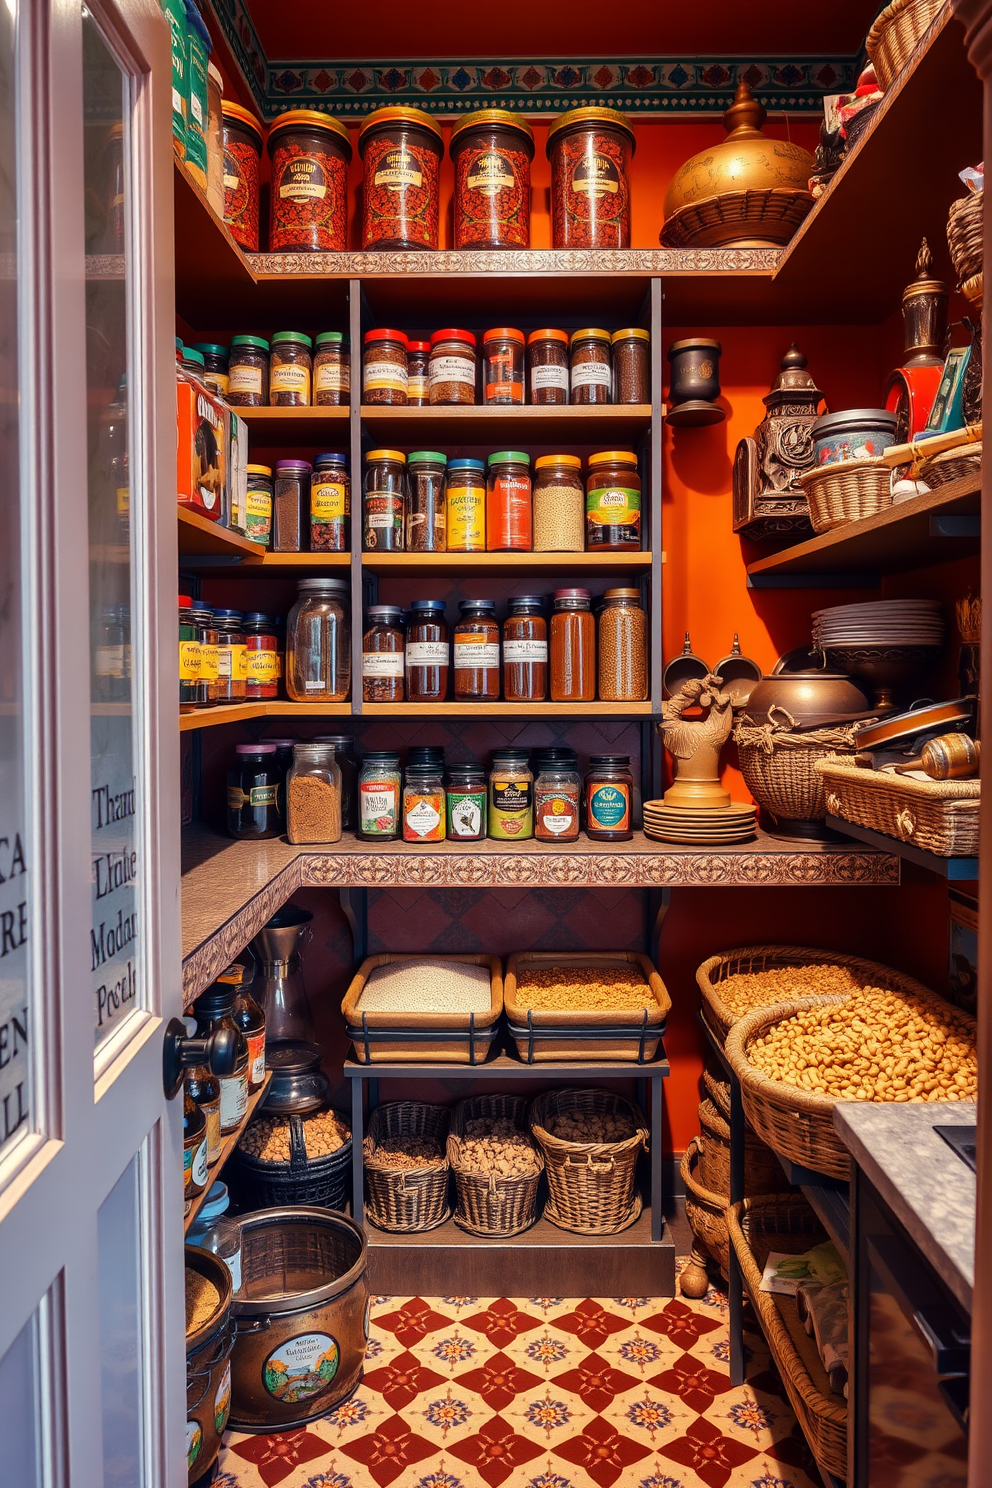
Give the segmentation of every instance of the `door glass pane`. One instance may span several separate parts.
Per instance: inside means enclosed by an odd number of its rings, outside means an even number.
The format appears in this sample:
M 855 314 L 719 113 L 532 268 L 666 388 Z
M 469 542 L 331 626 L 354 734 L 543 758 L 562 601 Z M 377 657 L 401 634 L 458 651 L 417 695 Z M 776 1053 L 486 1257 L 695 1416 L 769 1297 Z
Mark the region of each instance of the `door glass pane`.
M 100 1360 L 102 1395 L 102 1428 L 104 1459 L 103 1488 L 140 1488 L 145 1479 L 142 1467 L 142 1418 L 139 1364 L 139 1228 L 138 1158 L 133 1159 L 100 1208 L 98 1218 L 100 1327 Z
M 23 1329 L 7 1352 L 0 1360 L 0 1439 L 3 1464 L 1 1476 L 3 1482 L 25 1488 L 40 1488 L 41 1480 L 38 1445 L 39 1417 L 36 1359 L 37 1320 L 32 1319 Z
M 93 16 L 83 8 L 86 238 L 87 401 L 91 694 L 91 803 L 93 915 L 90 945 L 96 1039 L 98 1047 L 143 1000 L 137 996 L 137 873 L 131 634 L 132 566 L 128 432 L 128 221 L 129 213 L 127 80 Z

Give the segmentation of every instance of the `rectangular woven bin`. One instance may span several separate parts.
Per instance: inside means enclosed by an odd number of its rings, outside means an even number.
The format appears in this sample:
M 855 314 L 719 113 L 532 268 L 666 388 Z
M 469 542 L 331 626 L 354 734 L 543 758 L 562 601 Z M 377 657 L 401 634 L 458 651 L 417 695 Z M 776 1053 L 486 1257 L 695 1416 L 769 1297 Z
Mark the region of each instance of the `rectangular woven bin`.
M 539 1191 L 544 1161 L 539 1149 L 535 1148 L 538 1166 L 535 1172 L 516 1175 L 485 1175 L 465 1168 L 463 1156 L 463 1143 L 468 1121 L 480 1118 L 510 1120 L 518 1130 L 529 1137 L 526 1101 L 521 1097 L 494 1092 L 458 1102 L 453 1115 L 447 1146 L 447 1156 L 455 1181 L 457 1200 L 454 1223 L 470 1233 L 486 1236 L 512 1236 L 527 1230 L 537 1219 Z
M 656 1058 L 672 999 L 651 960 L 638 952 L 564 953 L 530 952 L 510 955 L 504 987 L 504 1003 L 511 1035 L 521 1059 L 530 1064 L 557 1061 L 579 1062 L 606 1059 L 646 1063 Z M 553 969 L 628 968 L 640 970 L 657 1006 L 641 1011 L 552 1011 L 530 1009 L 518 994 L 518 979 L 529 972 Z
M 875 69 L 880 88 L 885 92 L 908 62 L 930 26 L 941 10 L 944 0 L 894 0 L 879 14 L 869 31 L 865 49 Z
M 434 1229 L 451 1216 L 448 1202 L 449 1168 L 446 1152 L 450 1115 L 448 1108 L 418 1101 L 395 1101 L 376 1107 L 371 1114 L 363 1146 L 367 1217 L 377 1227 L 388 1232 L 409 1233 Z M 390 1164 L 379 1156 L 382 1142 L 397 1137 L 421 1138 L 436 1144 L 442 1156 L 441 1164 L 401 1168 Z
M 429 956 L 383 954 L 367 958 L 353 978 L 341 1006 L 357 1063 L 433 1063 L 476 1064 L 484 1061 L 498 1036 L 503 1003 L 502 963 L 499 958 L 476 954 Z M 484 1013 L 408 1013 L 377 1011 L 361 1012 L 359 1005 L 366 982 L 374 968 L 399 961 L 429 961 L 487 967 L 490 973 L 490 1009 Z
M 551 1090 L 533 1101 L 530 1110 L 530 1130 L 544 1157 L 549 1195 L 544 1217 L 560 1228 L 582 1234 L 615 1234 L 629 1227 L 641 1214 L 642 1202 L 636 1187 L 636 1168 L 640 1153 L 648 1148 L 649 1132 L 644 1116 L 634 1104 L 611 1091 L 593 1088 Z M 602 1143 L 563 1140 L 551 1132 L 550 1125 L 559 1115 L 584 1114 L 623 1114 L 631 1120 L 635 1134 L 621 1141 Z
M 814 1341 L 800 1324 L 794 1298 L 760 1291 L 760 1283 L 769 1252 L 801 1254 L 827 1238 L 806 1200 L 800 1194 L 750 1198 L 727 1208 L 727 1223 L 729 1238 L 773 1358 L 794 1411 L 819 1466 L 843 1480 L 847 1478 L 847 1406 L 843 1399 L 831 1391 Z
M 979 848 L 980 780 L 922 781 L 884 771 L 860 768 L 833 755 L 813 766 L 824 780 L 828 813 L 942 857 L 976 856 Z

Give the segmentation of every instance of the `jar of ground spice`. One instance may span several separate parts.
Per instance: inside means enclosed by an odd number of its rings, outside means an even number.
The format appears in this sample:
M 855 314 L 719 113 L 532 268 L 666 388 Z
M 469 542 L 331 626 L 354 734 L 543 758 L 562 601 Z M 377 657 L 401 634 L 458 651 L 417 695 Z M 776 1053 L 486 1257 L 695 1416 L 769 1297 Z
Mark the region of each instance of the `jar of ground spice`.
M 279 460 L 275 467 L 274 484 L 272 549 L 276 552 L 300 552 L 305 548 L 304 538 L 309 525 L 311 466 L 308 461 L 294 460 Z
M 581 472 L 581 460 L 575 456 L 562 454 L 540 456 L 535 462 L 535 477 L 533 489 L 533 549 L 538 552 L 582 552 L 585 547 L 585 487 Z
M 401 830 L 402 786 L 399 754 L 389 751 L 366 751 L 362 761 L 358 789 L 358 824 L 357 835 L 360 840 L 379 843 L 398 839 Z
M 602 701 L 642 701 L 648 698 L 648 665 L 647 624 L 640 591 L 634 588 L 617 588 L 604 591 L 604 607 L 599 616 L 598 633 L 598 694 Z
M 489 786 L 488 817 L 488 836 L 496 840 L 525 840 L 534 836 L 534 778 L 526 751 L 514 748 L 493 750 Z
M 246 648 L 246 701 L 275 700 L 279 694 L 279 681 L 282 669 L 278 638 L 272 616 L 259 612 L 245 612 L 242 623 Z
M 271 162 L 269 252 L 293 252 L 344 251 L 347 247 L 347 170 L 353 154 L 348 129 L 331 115 L 302 108 L 282 114 L 270 125 L 267 147 Z
M 351 676 L 350 609 L 347 581 L 331 578 L 308 578 L 298 582 L 298 597 L 287 619 L 286 636 L 286 687 L 289 698 L 296 701 L 341 702 L 349 697 Z
M 350 402 L 350 354 L 345 336 L 341 332 L 331 331 L 317 334 L 313 367 L 313 405 L 318 406 L 344 406 Z
M 528 356 L 531 403 L 535 406 L 561 406 L 569 403 L 569 337 L 565 331 L 554 329 L 543 329 L 532 332 L 528 338 Z
M 418 451 L 408 456 L 408 493 L 406 527 L 406 551 L 411 552 L 442 552 L 446 550 L 446 522 L 445 477 L 447 458 L 443 453 Z
M 248 539 L 266 548 L 270 548 L 272 533 L 273 491 L 273 473 L 271 467 L 251 464 L 247 468 L 245 535 Z
M 576 405 L 610 404 L 612 391 L 611 342 L 610 333 L 602 329 L 588 328 L 573 333 L 570 345 L 570 362 L 571 404 Z
M 439 246 L 440 164 L 443 152 L 443 132 L 430 114 L 412 107 L 386 106 L 371 113 L 359 129 L 359 149 L 364 165 L 363 190 L 363 249 L 420 249 L 436 250 Z
M 269 386 L 270 346 L 266 339 L 250 335 L 237 335 L 232 337 L 229 356 L 227 402 L 234 407 L 262 407 L 268 404 Z
M 518 451 L 500 451 L 488 456 L 488 485 L 486 501 L 486 546 L 488 551 L 530 551 L 533 545 L 532 492 L 529 454 Z
M 635 146 L 633 130 L 623 115 L 615 110 L 598 106 L 574 109 L 556 118 L 549 130 L 546 149 L 551 165 L 552 246 L 557 249 L 627 249 L 630 245 L 630 214 L 629 165 Z
M 460 618 L 454 630 L 453 644 L 454 656 L 454 697 L 456 701 L 478 702 L 498 700 L 500 692 L 500 632 L 494 600 L 466 600 L 459 603 Z
M 471 332 L 448 327 L 432 334 L 429 367 L 429 396 L 431 405 L 475 404 L 476 400 L 477 360 L 476 337 Z
M 497 109 L 487 109 L 474 112 L 453 125 L 448 148 L 455 167 L 454 220 L 455 249 L 523 250 L 529 247 L 530 205 L 530 166 L 534 153 L 533 132 L 523 115 Z
M 555 592 L 553 613 L 550 628 L 550 700 L 557 702 L 578 702 L 594 700 L 596 695 L 596 629 L 591 607 L 591 592 L 584 589 L 563 589 Z
M 647 330 L 635 327 L 614 332 L 612 336 L 613 400 L 614 404 L 648 404 L 650 400 L 650 383 L 649 360 L 650 334 Z
M 407 626 L 405 649 L 407 702 L 443 702 L 448 697 L 450 657 L 448 629 L 445 616 L 445 603 L 441 600 L 416 600 L 412 602 L 410 619 Z
M 478 459 L 459 457 L 448 461 L 446 486 L 446 536 L 448 552 L 483 552 L 486 548 L 486 484 L 484 463 Z
M 234 838 L 260 840 L 275 837 L 283 831 L 284 825 L 280 795 L 281 774 L 276 765 L 275 745 L 254 743 L 235 746 L 235 761 L 227 775 L 227 825 L 229 834 Z
M 288 773 L 286 787 L 286 815 L 288 840 L 292 844 L 332 843 L 341 840 L 342 831 L 341 770 L 336 761 L 333 745 L 313 743 L 295 744 L 293 752 L 293 764 Z
M 245 701 L 247 672 L 245 636 L 241 628 L 241 612 L 232 609 L 214 608 L 214 627 L 218 634 L 217 669 L 217 681 L 210 686 L 210 700 L 218 704 L 237 704 Z
M 641 550 L 641 483 L 636 455 L 629 451 L 605 451 L 590 456 L 586 488 L 586 546 L 589 551 Z
M 367 627 L 363 639 L 363 700 L 367 702 L 403 702 L 405 697 L 405 684 L 403 611 L 395 606 L 370 606 L 367 612 Z
M 488 405 L 522 405 L 524 401 L 524 378 L 525 342 L 523 333 L 512 328 L 504 327 L 486 331 L 483 340 L 483 402 Z
M 478 841 L 486 838 L 488 814 L 487 805 L 487 782 L 485 769 L 480 762 L 474 761 L 449 766 L 446 796 L 446 832 L 448 840 L 463 841 Z
M 408 400 L 408 342 L 404 332 L 393 329 L 374 329 L 364 334 L 362 402 L 371 405 L 406 405 Z
M 398 450 L 371 450 L 366 458 L 363 506 L 363 547 L 366 552 L 403 552 L 407 493 L 406 456 Z
M 310 406 L 312 382 L 312 339 L 300 331 L 276 332 L 271 339 L 269 386 L 269 402 L 272 407 Z
M 351 505 L 350 496 L 350 483 L 346 454 L 331 452 L 316 455 L 310 488 L 310 550 L 316 552 L 346 552 L 350 550 Z
M 429 388 L 429 371 L 430 343 L 426 341 L 407 341 L 408 359 L 408 371 L 407 402 L 409 406 L 426 406 L 430 403 Z
M 585 781 L 586 831 L 589 839 L 608 842 L 629 840 L 633 837 L 632 812 L 633 781 L 629 756 L 617 755 L 590 756 L 590 768 Z
M 579 838 L 581 784 L 575 752 L 565 748 L 551 747 L 536 752 L 534 765 L 535 777 L 534 795 L 535 799 L 534 836 L 537 840 L 551 842 L 575 841 Z
M 537 594 L 511 597 L 508 602 L 508 617 L 503 626 L 503 674 L 504 696 L 507 702 L 544 701 L 547 695 L 548 650 L 547 625 L 543 612 L 543 598 Z
M 446 840 L 445 790 L 443 776 L 443 763 L 408 763 L 403 790 L 403 841 L 418 843 L 432 843 Z
M 222 105 L 223 131 L 223 154 L 224 220 L 234 240 L 243 248 L 251 252 L 259 251 L 259 191 L 262 132 L 256 117 L 238 104 L 224 101 Z

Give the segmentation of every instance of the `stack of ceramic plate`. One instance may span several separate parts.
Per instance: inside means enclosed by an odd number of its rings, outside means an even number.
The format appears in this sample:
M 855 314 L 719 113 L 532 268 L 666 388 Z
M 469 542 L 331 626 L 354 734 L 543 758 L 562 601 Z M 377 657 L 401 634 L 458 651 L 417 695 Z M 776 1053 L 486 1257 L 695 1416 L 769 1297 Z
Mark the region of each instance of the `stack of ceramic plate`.
M 750 839 L 755 835 L 757 808 L 754 804 L 733 802 L 729 806 L 713 810 L 668 806 L 662 799 L 643 803 L 644 833 L 648 838 L 683 845 L 704 845 L 725 846 Z
M 945 626 L 939 601 L 905 599 L 842 605 L 814 612 L 812 632 L 814 645 L 820 650 L 853 647 L 923 647 L 940 646 L 944 640 Z

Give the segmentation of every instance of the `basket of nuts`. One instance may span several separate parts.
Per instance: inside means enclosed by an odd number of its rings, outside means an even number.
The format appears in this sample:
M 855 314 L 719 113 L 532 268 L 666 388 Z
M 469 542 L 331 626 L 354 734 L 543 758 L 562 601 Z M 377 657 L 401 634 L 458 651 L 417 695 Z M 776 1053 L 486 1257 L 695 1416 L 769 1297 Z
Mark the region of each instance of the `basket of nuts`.
M 549 1195 L 543 1216 L 562 1229 L 584 1234 L 615 1234 L 629 1227 L 640 1215 L 643 1203 L 635 1185 L 638 1155 L 648 1147 L 649 1133 L 644 1117 L 636 1105 L 611 1091 L 594 1088 L 573 1088 L 548 1091 L 533 1102 L 530 1111 L 531 1131 L 545 1158 Z
M 649 958 L 634 952 L 581 953 L 577 954 L 530 952 L 510 956 L 504 987 L 504 1004 L 511 1034 L 521 1059 L 528 1063 L 613 1059 L 644 1063 L 656 1059 L 671 1001 L 664 983 Z
M 305 1113 L 266 1114 L 255 1116 L 242 1135 L 228 1169 L 230 1186 L 240 1208 L 258 1209 L 291 1205 L 316 1205 L 342 1210 L 348 1198 L 352 1142 L 351 1131 L 343 1115 L 330 1108 Z
M 363 1147 L 368 1219 L 380 1229 L 395 1232 L 414 1232 L 434 1229 L 451 1216 L 447 1197 L 449 1168 L 445 1150 L 450 1114 L 448 1108 L 417 1101 L 393 1101 L 373 1109 Z
M 544 1162 L 527 1129 L 527 1104 L 521 1097 L 497 1093 L 478 1096 L 459 1102 L 454 1109 L 446 1153 L 455 1181 L 457 1199 L 454 1223 L 473 1234 L 511 1236 L 527 1230 L 537 1218 L 538 1193 Z
M 726 1057 L 741 1083 L 745 1115 L 758 1134 L 776 1151 L 807 1168 L 841 1179 L 849 1178 L 850 1155 L 833 1129 L 833 1107 L 838 1100 L 955 1102 L 975 1098 L 977 1079 L 974 1018 L 924 988 L 911 992 L 867 986 L 845 997 L 795 1001 L 749 1013 L 735 1024 L 727 1038 Z

